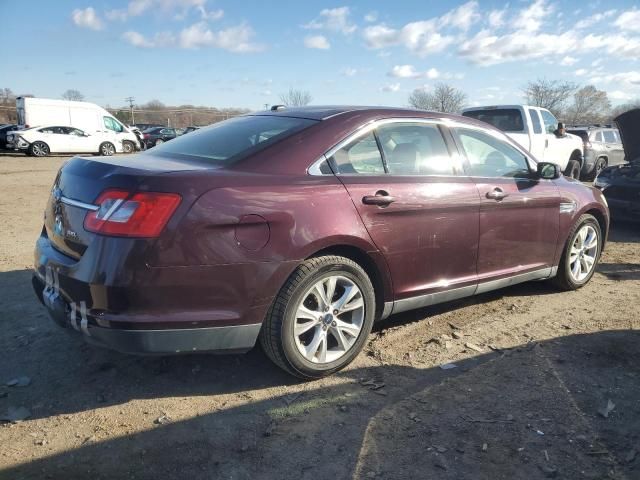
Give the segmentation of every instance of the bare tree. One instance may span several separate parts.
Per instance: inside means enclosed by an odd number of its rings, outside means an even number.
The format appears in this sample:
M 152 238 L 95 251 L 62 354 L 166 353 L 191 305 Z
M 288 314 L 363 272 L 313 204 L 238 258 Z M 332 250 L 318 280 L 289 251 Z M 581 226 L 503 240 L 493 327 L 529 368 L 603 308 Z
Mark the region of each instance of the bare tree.
M 312 101 L 312 97 L 310 93 L 305 90 L 301 90 L 290 88 L 289 91 L 280 95 L 280 100 L 284 105 L 292 107 L 296 107 L 308 105 Z
M 81 101 L 85 98 L 83 94 L 79 91 L 75 89 L 67 89 L 62 95 L 62 99 L 67 100 L 77 101 Z
M 527 103 L 531 105 L 548 109 L 557 116 L 560 117 L 569 99 L 578 87 L 575 83 L 556 80 L 539 79 L 529 83 L 523 90 Z
M 568 107 L 565 118 L 568 123 L 575 124 L 592 124 L 604 122 L 608 118 L 611 108 L 611 104 L 605 91 L 598 90 L 592 85 L 588 85 L 577 90 L 573 96 L 573 103 Z
M 640 108 L 640 99 L 637 99 L 630 102 L 623 104 L 618 105 L 611 110 L 609 119 L 612 120 L 621 114 L 630 110 Z
M 457 113 L 464 107 L 467 97 L 464 92 L 448 84 L 440 83 L 435 85 L 433 92 L 429 92 L 422 89 L 415 89 L 410 95 L 408 100 L 409 105 L 417 109 L 429 110 L 446 113 Z

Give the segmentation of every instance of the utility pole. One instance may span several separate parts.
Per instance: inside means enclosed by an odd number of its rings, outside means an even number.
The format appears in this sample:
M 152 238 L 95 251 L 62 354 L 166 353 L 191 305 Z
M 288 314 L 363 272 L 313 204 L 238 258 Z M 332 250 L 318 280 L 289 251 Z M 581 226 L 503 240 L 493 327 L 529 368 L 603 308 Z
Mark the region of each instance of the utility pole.
M 132 125 L 135 124 L 134 113 L 133 109 L 134 105 L 134 97 L 130 97 L 132 96 L 125 98 L 125 101 L 129 103 L 130 109 L 130 113 L 131 123 Z

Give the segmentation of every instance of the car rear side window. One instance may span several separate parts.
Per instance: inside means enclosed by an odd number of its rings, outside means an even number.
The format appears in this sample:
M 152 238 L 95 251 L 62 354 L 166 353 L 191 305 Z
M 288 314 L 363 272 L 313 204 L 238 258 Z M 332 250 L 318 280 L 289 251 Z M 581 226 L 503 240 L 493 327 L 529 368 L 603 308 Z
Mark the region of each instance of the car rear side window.
M 383 150 L 386 163 L 389 174 L 398 175 L 454 175 L 453 163 L 445 142 L 439 129 L 436 125 L 417 123 L 393 123 L 381 126 L 377 130 L 377 135 Z
M 603 141 L 603 136 L 601 131 L 599 132 L 597 132 L 595 136 L 595 141 L 598 142 L 602 143 Z
M 317 120 L 279 116 L 242 116 L 214 124 L 208 127 L 202 128 L 153 148 L 152 153 L 163 155 L 177 155 L 195 158 L 216 164 L 229 164 L 241 159 L 317 123 Z
M 373 175 L 385 173 L 382 157 L 373 133 L 369 133 L 335 152 L 329 160 L 332 167 L 337 174 L 356 174 Z
M 457 128 L 456 132 L 469 163 L 469 175 L 476 177 L 527 177 L 530 173 L 527 159 L 523 153 L 506 142 L 486 133 L 477 130 L 461 128 Z
M 463 115 L 472 118 L 488 123 L 505 132 L 525 132 L 524 123 L 521 110 L 517 109 L 503 108 L 493 109 L 473 110 L 464 112 Z
M 542 133 L 542 126 L 538 112 L 534 109 L 529 108 L 528 111 L 529 116 L 532 123 L 533 131 L 536 135 Z
M 604 134 L 604 139 L 606 143 L 616 143 L 616 140 L 614 132 L 611 130 L 606 130 L 602 133 Z

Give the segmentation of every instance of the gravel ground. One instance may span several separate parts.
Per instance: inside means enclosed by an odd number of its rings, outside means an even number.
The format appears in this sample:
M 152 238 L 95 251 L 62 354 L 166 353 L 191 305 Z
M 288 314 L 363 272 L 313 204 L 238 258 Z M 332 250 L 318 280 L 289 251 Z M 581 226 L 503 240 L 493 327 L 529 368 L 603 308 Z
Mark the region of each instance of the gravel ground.
M 377 325 L 364 352 L 344 372 L 320 381 L 300 383 L 273 367 L 259 349 L 242 356 L 133 357 L 94 348 L 54 326 L 35 298 L 30 285 L 33 244 L 41 228 L 42 211 L 50 187 L 63 158 L 36 159 L 0 153 L 0 322 L 0 415 L 23 406 L 31 414 L 25 421 L 0 424 L 0 479 L 149 478 L 301 479 L 338 478 L 536 479 L 541 478 L 640 479 L 640 300 L 639 227 L 614 224 L 607 249 L 591 283 L 577 292 L 559 293 L 545 283 L 532 283 L 391 318 Z M 26 386 L 4 386 L 5 382 L 23 376 Z

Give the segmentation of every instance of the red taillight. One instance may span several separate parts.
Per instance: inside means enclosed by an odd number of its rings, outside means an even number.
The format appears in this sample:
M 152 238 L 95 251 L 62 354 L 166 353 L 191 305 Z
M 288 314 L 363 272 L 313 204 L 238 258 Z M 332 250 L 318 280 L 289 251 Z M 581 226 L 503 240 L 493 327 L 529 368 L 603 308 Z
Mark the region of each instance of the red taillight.
M 150 136 L 150 134 L 145 133 L 144 135 L 143 133 L 143 138 L 146 139 L 148 139 Z
M 87 214 L 84 221 L 84 228 L 89 231 L 104 235 L 130 237 L 142 237 L 149 238 L 158 236 L 181 201 L 180 194 L 147 192 L 133 193 L 121 190 L 106 190 L 98 198 L 96 203 L 100 208 L 96 211 L 92 211 Z

